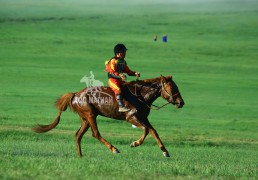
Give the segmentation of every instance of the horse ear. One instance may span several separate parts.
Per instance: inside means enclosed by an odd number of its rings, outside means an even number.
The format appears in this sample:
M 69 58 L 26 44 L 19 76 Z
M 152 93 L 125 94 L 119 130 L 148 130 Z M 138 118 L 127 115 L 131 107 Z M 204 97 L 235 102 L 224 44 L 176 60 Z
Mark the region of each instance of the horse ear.
M 161 76 L 161 81 L 165 83 L 167 82 L 166 78 L 162 75 Z
M 171 79 L 172 81 L 173 78 L 171 74 L 168 76 L 167 75 L 167 79 Z

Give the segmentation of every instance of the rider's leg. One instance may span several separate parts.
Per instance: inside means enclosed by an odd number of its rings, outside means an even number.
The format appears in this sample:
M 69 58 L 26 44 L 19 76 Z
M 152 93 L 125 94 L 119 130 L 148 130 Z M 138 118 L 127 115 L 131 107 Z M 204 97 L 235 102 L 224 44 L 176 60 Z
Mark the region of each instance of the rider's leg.
M 126 112 L 130 110 L 129 108 L 125 107 L 125 106 L 123 102 L 123 98 L 121 94 L 117 94 L 116 97 L 118 104 L 119 108 L 119 112 Z
M 120 89 L 121 84 L 125 83 L 123 81 L 111 78 L 110 78 L 108 82 L 108 83 L 110 87 L 114 92 L 116 96 L 116 99 L 118 103 L 119 108 L 119 112 L 126 112 L 130 110 L 129 108 L 128 110 L 128 108 L 124 106 L 123 99 L 121 92 L 121 87 Z

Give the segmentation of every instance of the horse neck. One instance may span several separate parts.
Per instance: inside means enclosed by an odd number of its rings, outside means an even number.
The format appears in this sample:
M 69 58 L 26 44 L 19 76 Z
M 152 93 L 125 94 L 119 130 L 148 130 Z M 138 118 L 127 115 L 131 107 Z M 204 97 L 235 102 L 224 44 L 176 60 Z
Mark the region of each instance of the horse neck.
M 159 81 L 155 81 L 155 82 L 143 84 L 142 85 L 138 85 L 138 93 L 140 90 L 141 95 L 146 103 L 148 104 L 152 104 L 157 98 L 161 96 L 161 88 L 160 83 Z

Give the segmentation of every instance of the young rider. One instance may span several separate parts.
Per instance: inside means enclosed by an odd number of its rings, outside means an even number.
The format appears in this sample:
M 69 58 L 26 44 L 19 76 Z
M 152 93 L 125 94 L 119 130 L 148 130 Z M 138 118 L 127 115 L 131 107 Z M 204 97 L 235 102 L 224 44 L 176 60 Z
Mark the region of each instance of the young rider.
M 115 56 L 108 61 L 106 63 L 106 70 L 108 73 L 108 83 L 110 87 L 114 92 L 116 96 L 117 101 L 119 106 L 119 112 L 126 112 L 130 110 L 130 109 L 124 106 L 122 94 L 121 90 L 121 86 L 125 83 L 126 77 L 124 73 L 126 73 L 130 76 L 135 76 L 140 77 L 140 73 L 139 72 L 131 71 L 127 65 L 127 64 L 124 58 L 125 58 L 127 49 L 124 44 L 117 44 L 114 48 L 114 52 Z

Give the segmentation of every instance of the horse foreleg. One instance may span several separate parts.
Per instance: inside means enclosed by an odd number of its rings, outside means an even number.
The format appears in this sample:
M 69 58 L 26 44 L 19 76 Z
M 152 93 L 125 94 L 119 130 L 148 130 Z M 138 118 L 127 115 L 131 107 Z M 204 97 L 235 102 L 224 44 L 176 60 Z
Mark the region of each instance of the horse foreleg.
M 88 117 L 88 121 L 89 121 L 92 132 L 92 136 L 97 139 L 101 142 L 109 149 L 114 153 L 120 153 L 119 150 L 106 140 L 101 136 L 97 126 L 96 119 L 95 117 Z
M 81 140 L 83 136 L 90 126 L 86 119 L 81 118 L 81 126 L 78 130 L 75 135 L 76 137 L 76 144 L 77 152 L 80 157 L 82 156 L 81 149 Z
M 153 127 L 148 120 L 146 121 L 148 128 L 149 126 L 149 130 L 157 142 L 159 146 L 162 151 L 164 156 L 166 157 L 170 157 L 169 153 L 165 147 L 158 134 L 154 128 Z
M 135 119 L 131 119 L 127 121 L 134 125 L 142 129 L 143 129 L 144 133 L 143 134 L 140 138 L 139 140 L 135 141 L 130 144 L 131 147 L 136 147 L 142 144 L 144 140 L 148 134 L 149 132 L 148 128 L 145 127 L 141 124 Z

